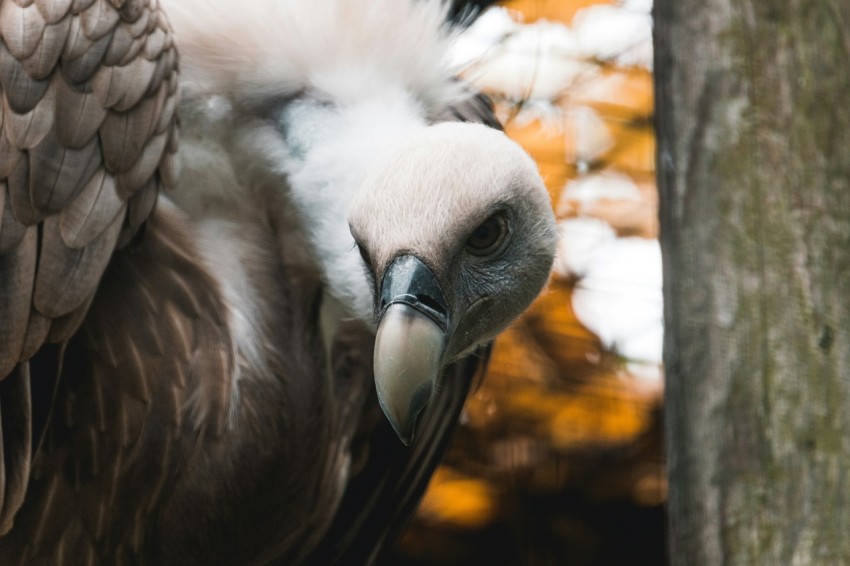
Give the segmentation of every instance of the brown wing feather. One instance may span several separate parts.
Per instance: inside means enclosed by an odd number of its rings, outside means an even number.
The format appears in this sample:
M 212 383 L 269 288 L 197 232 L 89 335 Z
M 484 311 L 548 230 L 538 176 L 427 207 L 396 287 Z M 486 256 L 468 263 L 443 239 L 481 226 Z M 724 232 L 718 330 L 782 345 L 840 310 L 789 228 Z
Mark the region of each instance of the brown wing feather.
M 65 45 L 60 70 L 65 80 L 72 84 L 80 84 L 88 82 L 102 64 L 104 56 L 110 44 L 111 36 L 105 35 L 96 40 L 92 40 L 86 36 L 82 23 L 82 17 L 73 17 L 69 33 L 69 37 Z
M 72 149 L 63 147 L 54 133 L 50 132 L 37 146 L 29 150 L 29 199 L 33 206 L 40 214 L 49 215 L 60 212 L 73 197 L 88 183 L 100 164 L 101 147 L 97 137 L 92 137 L 86 145 L 79 149 Z
M 139 563 L 141 554 L 150 558 L 155 542 L 158 513 L 182 473 L 192 475 L 185 463 L 210 437 L 218 437 L 230 411 L 229 402 L 233 366 L 232 347 L 225 323 L 225 311 L 215 283 L 199 265 L 187 230 L 162 209 L 152 216 L 146 237 L 131 250 L 119 251 L 105 272 L 102 284 L 79 333 L 68 343 L 51 420 L 47 423 L 41 448 L 33 456 L 30 486 L 10 532 L 0 539 L 0 564 L 79 564 L 89 560 L 98 564 Z M 206 416 L 194 421 L 185 410 L 193 405 Z
M 80 307 L 92 295 L 121 235 L 121 242 L 127 242 L 153 208 L 156 192 L 162 185 L 157 170 L 176 127 L 174 116 L 177 60 L 169 26 L 156 5 L 145 0 L 55 0 L 19 1 L 0 1 L 0 122 L 0 187 L 0 274 L 4 295 L 0 315 L 11 305 L 30 301 L 34 317 L 19 315 L 4 319 L 3 332 L 16 338 L 0 342 L 0 379 L 39 348 L 39 341 L 72 334 L 68 321 L 81 319 Z M 17 262 L 31 264 L 38 257 L 38 274 L 34 282 L 22 280 Z M 42 223 L 34 246 L 23 238 L 26 227 Z M 61 332 L 48 332 L 51 321 L 65 316 Z M 166 182 L 174 177 L 168 161 L 165 177 Z
M 23 237 L 27 229 L 15 216 L 12 210 L 11 200 L 6 181 L 0 181 L 0 262 L 5 253 L 16 247 Z M 0 375 L 4 375 L 1 370 Z
M 54 68 L 62 52 L 69 28 L 70 20 L 66 18 L 52 25 L 46 25 L 42 37 L 34 53 L 22 62 L 24 70 L 36 80 L 48 77 Z
M 29 149 L 34 147 L 43 140 L 50 130 L 53 124 L 55 97 L 55 88 L 50 84 L 43 95 L 32 108 L 20 113 L 16 112 L 9 104 L 9 99 L 5 97 L 5 93 L 8 89 L 4 87 L 4 105 L 3 110 L 4 118 L 3 125 L 5 134 L 13 145 L 20 150 Z
M 9 529 L 22 500 L 29 474 L 29 455 L 32 423 L 20 402 L 23 380 L 29 388 L 28 360 L 47 342 L 65 342 L 79 329 L 118 241 L 127 242 L 152 211 L 157 191 L 163 184 L 156 169 L 166 153 L 175 151 L 168 143 L 177 127 L 174 117 L 177 60 L 169 26 L 156 4 L 145 0 L 1 0 L 0 5 L 0 217 L 0 410 L 4 451 L 0 466 L 0 492 L 5 493 L 0 512 L 0 533 Z M 104 452 L 92 431 L 80 445 L 74 473 L 100 471 Z M 82 544 L 89 539 L 72 535 L 73 525 L 53 544 L 57 555 L 73 556 L 91 554 L 94 546 Z M 42 499 L 71 498 L 54 479 L 41 484 Z M 143 398 L 150 394 L 142 378 L 127 380 L 126 389 Z M 50 536 L 49 522 L 36 528 L 37 538 Z M 35 375 L 32 381 L 40 391 L 42 376 Z M 132 401 L 110 397 L 120 407 Z M 114 344 L 115 352 L 135 352 Z M 125 437 L 132 443 L 134 434 L 125 430 Z M 50 399 L 40 400 L 42 406 L 50 407 Z M 169 167 L 164 179 L 174 178 Z M 140 540 L 138 532 L 129 545 Z
M 35 354 L 47 338 L 51 329 L 52 320 L 39 313 L 37 310 L 31 309 L 25 337 L 21 350 L 20 358 L 25 359 L 29 359 Z
M 65 207 L 61 211 L 59 215 L 61 236 L 67 246 L 73 248 L 82 248 L 86 246 L 105 230 L 114 220 L 124 205 L 123 201 L 118 197 L 115 187 L 114 177 L 101 167 L 89 180 L 87 184 L 77 196 Z M 141 224 L 137 222 L 136 228 Z
M 94 94 L 77 85 L 61 80 L 55 82 L 57 89 L 57 99 L 64 101 L 56 106 L 55 127 L 57 140 L 62 146 L 73 149 L 81 148 L 91 141 L 101 127 L 108 112 L 106 108 L 99 104 Z M 105 151 L 110 145 L 110 140 L 102 139 L 102 147 Z
M 23 60 L 29 57 L 37 48 L 44 31 L 46 23 L 35 5 L 22 6 L 14 2 L 3 2 L 0 6 L 0 32 L 4 41 L 16 59 Z
M 35 0 L 34 4 L 35 4 L 45 21 L 49 24 L 53 24 L 63 19 L 70 9 L 71 0 Z
M 25 337 L 31 306 L 31 298 L 34 285 L 37 243 L 37 228 L 33 225 L 27 229 L 20 243 L 10 251 L 0 256 L 0 318 L 3 322 L 0 326 L 0 345 L 5 356 L 0 357 L 0 373 L 5 376 L 13 369 L 19 358 Z
M 96 238 L 88 245 L 82 248 L 71 248 L 66 245 L 61 237 L 60 218 L 55 215 L 47 218 L 43 223 L 42 238 L 42 252 L 39 257 L 33 300 L 33 304 L 38 311 L 51 318 L 59 318 L 76 309 L 94 290 L 115 246 L 123 219 L 120 215 Z
M 5 44 L 0 43 L 0 81 L 4 86 L 9 105 L 16 112 L 23 113 L 32 109 L 42 98 L 50 83 L 47 79 L 38 79 L 34 78 L 24 71 L 22 62 L 13 56 Z
M 30 478 L 30 469 L 32 457 L 32 406 L 29 365 L 25 363 L 19 365 L 9 378 L 0 383 L 0 421 L 2 428 L 3 457 L 6 463 L 4 477 L 4 494 L 2 508 L 0 508 L 0 534 L 5 534 L 11 528 L 13 519 L 24 498 Z
M 6 179 L 9 199 L 8 200 L 11 206 L 12 213 L 18 221 L 27 226 L 35 225 L 44 218 L 33 205 L 29 198 L 28 182 L 29 176 L 29 157 L 27 153 L 23 152 L 15 167 Z

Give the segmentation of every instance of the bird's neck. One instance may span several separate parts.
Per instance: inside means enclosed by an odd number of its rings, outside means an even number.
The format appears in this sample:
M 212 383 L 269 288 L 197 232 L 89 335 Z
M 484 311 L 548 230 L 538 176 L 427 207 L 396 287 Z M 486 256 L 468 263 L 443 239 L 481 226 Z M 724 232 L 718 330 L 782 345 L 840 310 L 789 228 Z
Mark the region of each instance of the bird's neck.
M 230 314 L 230 327 L 241 360 L 252 368 L 268 368 L 270 350 L 261 337 L 272 335 L 279 323 L 276 305 L 269 302 L 284 292 L 281 273 L 308 271 L 326 284 L 327 299 L 321 317 L 326 347 L 343 318 L 356 318 L 371 326 L 373 317 L 371 284 L 348 227 L 347 210 L 365 173 L 380 164 L 402 141 L 427 126 L 420 105 L 404 89 L 387 89 L 381 94 L 337 104 L 311 97 L 296 99 L 261 119 L 247 118 L 222 97 L 189 99 L 181 110 L 187 133 L 180 150 L 182 173 L 172 198 L 192 222 L 206 266 L 218 281 Z
M 292 203 L 305 224 L 312 227 L 307 237 L 330 291 L 348 310 L 348 315 L 372 324 L 372 290 L 348 226 L 348 208 L 364 176 L 370 169 L 380 166 L 383 160 L 406 139 L 426 127 L 422 109 L 406 91 L 398 89 L 346 104 L 334 105 L 307 98 L 289 105 L 281 115 L 281 124 L 289 154 L 283 164 L 290 186 Z

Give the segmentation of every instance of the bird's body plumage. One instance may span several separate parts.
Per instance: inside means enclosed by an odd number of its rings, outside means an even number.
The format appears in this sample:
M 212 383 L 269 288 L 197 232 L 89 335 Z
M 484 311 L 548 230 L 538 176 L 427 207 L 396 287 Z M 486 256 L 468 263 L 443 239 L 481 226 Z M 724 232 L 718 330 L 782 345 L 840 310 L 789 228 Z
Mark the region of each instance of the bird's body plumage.
M 437 1 L 165 1 L 174 33 L 155 2 L 102 0 L 1 0 L 0 5 L 1 71 L 6 119 L 24 78 L 49 84 L 24 135 L 4 128 L 1 164 L 8 163 L 0 208 L 0 313 L 12 313 L 0 332 L 0 409 L 4 458 L 0 480 L 0 563 L 137 563 L 173 564 L 358 563 L 371 560 L 413 508 L 445 446 L 480 362 L 476 353 L 533 298 L 546 278 L 555 238 L 545 193 L 530 161 L 500 133 L 480 125 L 437 124 L 447 120 L 495 121 L 480 99 L 465 88 L 445 62 L 452 32 L 445 25 L 446 6 Z M 397 414 L 395 377 L 373 369 L 373 347 L 385 317 L 404 330 L 400 300 L 437 340 L 435 364 L 411 369 L 417 394 L 426 383 L 435 390 L 417 423 L 422 399 Z M 53 140 L 72 137 L 93 156 L 76 169 L 60 167 L 54 183 L 19 171 L 21 160 L 32 166 Z M 414 258 L 440 299 L 405 294 L 377 301 L 400 256 Z M 66 32 L 58 55 L 32 76 L 31 51 L 8 30 L 19 24 L 48 41 Z M 499 217 L 506 242 L 488 254 L 466 253 L 469 234 L 490 217 Z M 40 103 L 80 117 L 72 135 L 59 134 L 61 123 L 39 127 Z M 172 36 L 182 54 L 181 142 L 178 154 L 172 122 L 177 90 Z M 416 441 L 408 448 L 399 443 L 376 403 L 374 372 L 382 407 L 406 442 L 416 422 Z M 47 269 L 60 244 L 79 252 L 54 274 Z M 79 213 L 68 209 L 90 192 Z M 400 346 L 384 335 L 390 356 Z M 53 190 L 80 178 L 64 195 Z M 59 148 L 53 162 L 73 154 Z M 162 183 L 174 189 L 155 197 Z M 15 195 L 27 187 L 30 200 Z

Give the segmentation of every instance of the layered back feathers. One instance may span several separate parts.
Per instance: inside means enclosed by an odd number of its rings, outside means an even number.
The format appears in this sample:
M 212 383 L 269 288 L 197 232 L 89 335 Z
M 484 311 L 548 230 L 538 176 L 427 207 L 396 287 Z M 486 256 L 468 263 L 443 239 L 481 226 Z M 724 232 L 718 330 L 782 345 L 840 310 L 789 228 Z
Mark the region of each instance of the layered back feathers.
M 185 83 L 191 92 L 229 94 L 242 98 L 261 99 L 271 96 L 284 96 L 310 89 L 341 102 L 356 101 L 394 85 L 412 91 L 428 106 L 435 107 L 451 103 L 462 95 L 462 87 L 452 79 L 459 71 L 450 64 L 447 52 L 455 36 L 446 23 L 448 4 L 440 0 L 250 0 L 239 2 L 228 0 L 163 0 L 181 47 Z

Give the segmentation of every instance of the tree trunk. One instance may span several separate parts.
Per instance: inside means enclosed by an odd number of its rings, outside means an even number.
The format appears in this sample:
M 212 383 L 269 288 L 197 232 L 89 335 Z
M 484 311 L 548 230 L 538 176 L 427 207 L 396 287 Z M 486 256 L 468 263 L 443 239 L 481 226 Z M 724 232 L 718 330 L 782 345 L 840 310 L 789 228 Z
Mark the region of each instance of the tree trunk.
M 656 102 L 662 250 L 664 255 L 666 402 L 665 423 L 668 443 L 670 552 L 673 564 L 850 564 L 850 2 L 846 0 L 655 0 Z

